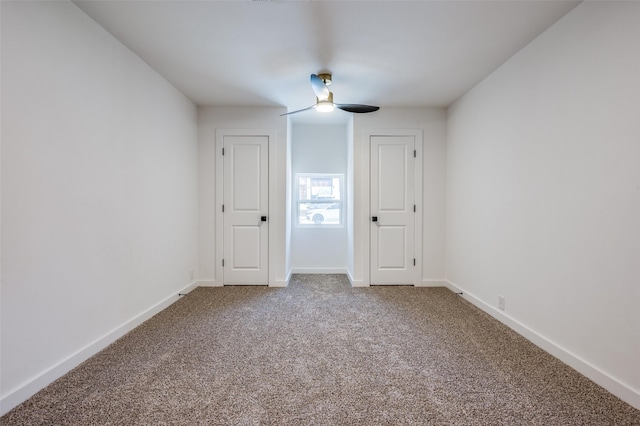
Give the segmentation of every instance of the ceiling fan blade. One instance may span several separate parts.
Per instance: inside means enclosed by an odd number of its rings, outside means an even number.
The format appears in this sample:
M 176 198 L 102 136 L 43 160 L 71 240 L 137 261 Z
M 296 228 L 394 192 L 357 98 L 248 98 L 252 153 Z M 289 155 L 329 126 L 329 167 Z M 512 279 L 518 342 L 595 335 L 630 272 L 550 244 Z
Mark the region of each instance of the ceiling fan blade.
M 282 114 L 279 116 L 284 116 L 293 114 L 301 112 L 308 110 L 313 109 L 317 106 L 315 104 L 311 106 L 306 108 L 290 112 Z
M 373 112 L 379 110 L 379 106 L 375 106 L 356 104 L 334 104 L 336 108 L 349 112 L 354 113 L 368 113 Z
M 330 93 L 328 88 L 324 82 L 319 76 L 315 74 L 311 74 L 310 79 L 313 90 L 316 96 L 320 100 L 324 100 L 328 99 Z

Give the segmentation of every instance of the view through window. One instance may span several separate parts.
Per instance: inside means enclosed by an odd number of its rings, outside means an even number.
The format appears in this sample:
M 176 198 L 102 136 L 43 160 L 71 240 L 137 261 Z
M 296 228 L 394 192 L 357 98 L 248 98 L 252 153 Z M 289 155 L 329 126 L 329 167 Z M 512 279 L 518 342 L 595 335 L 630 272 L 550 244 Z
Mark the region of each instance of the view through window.
M 341 226 L 343 222 L 342 215 L 342 185 L 343 175 L 339 174 L 296 174 L 297 214 L 297 225 L 320 226 Z

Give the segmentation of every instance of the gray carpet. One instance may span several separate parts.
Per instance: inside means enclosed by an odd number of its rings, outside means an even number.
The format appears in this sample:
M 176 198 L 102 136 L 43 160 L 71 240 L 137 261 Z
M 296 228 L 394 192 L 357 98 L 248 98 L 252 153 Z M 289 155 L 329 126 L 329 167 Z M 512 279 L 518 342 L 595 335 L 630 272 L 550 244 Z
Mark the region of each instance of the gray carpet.
M 384 287 L 352 288 L 344 275 L 295 275 L 288 288 L 246 287 L 198 288 L 0 419 L 1 425 L 180 424 L 250 425 L 640 425 L 640 412 L 618 399 L 445 288 Z

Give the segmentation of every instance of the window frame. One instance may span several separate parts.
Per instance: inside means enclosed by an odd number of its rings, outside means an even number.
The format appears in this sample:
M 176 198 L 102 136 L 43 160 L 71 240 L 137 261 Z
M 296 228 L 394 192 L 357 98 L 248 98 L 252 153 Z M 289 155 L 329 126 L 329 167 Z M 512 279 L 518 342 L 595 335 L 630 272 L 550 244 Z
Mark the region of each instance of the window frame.
M 345 225 L 345 212 L 344 208 L 345 204 L 344 189 L 344 174 L 340 173 L 296 173 L 294 179 L 294 189 L 295 193 L 294 208 L 294 222 L 296 227 L 305 228 L 343 228 Z M 300 188 L 300 178 L 305 179 L 338 179 L 338 190 L 339 199 L 334 198 L 321 200 L 310 198 L 300 198 L 301 191 Z M 327 223 L 301 222 L 301 204 L 324 206 L 327 208 L 335 204 L 339 204 L 340 211 L 338 215 L 338 223 Z M 332 184 L 332 196 L 336 184 Z M 313 209 L 307 208 L 307 211 Z

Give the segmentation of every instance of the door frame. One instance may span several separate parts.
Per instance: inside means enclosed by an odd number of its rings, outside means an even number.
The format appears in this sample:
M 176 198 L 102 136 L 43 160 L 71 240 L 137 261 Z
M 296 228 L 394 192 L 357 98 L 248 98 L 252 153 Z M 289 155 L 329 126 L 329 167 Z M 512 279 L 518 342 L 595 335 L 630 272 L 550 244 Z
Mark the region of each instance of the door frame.
M 371 198 L 370 194 L 371 188 L 371 136 L 414 136 L 416 154 L 414 168 L 415 187 L 414 200 L 416 206 L 415 223 L 414 254 L 416 261 L 413 276 L 413 286 L 419 285 L 422 281 L 422 255 L 423 237 L 422 233 L 423 211 L 423 133 L 422 129 L 388 129 L 383 130 L 371 130 L 364 133 L 363 154 L 362 180 L 363 184 L 360 188 L 362 192 L 362 212 L 358 217 L 362 224 L 361 229 L 364 248 L 361 252 L 363 269 L 363 282 L 371 286 L 371 238 L 370 234 L 371 218 Z
M 268 165 L 269 169 L 268 176 L 268 189 L 269 193 L 268 200 L 268 215 L 267 226 L 269 226 L 268 257 L 268 285 L 271 286 L 275 285 L 275 269 L 273 264 L 276 250 L 276 241 L 272 234 L 274 228 L 271 224 L 276 216 L 277 209 L 273 201 L 273 194 L 276 194 L 276 190 L 274 172 L 276 167 L 275 165 L 274 144 L 276 143 L 275 136 L 275 131 L 270 130 L 252 129 L 216 129 L 216 150 L 215 219 L 215 261 L 216 269 L 215 277 L 216 281 L 220 286 L 224 285 L 224 270 L 222 266 L 222 261 L 224 253 L 224 215 L 222 211 L 222 207 L 224 199 L 224 164 L 222 152 L 225 136 L 266 136 L 268 139 Z

